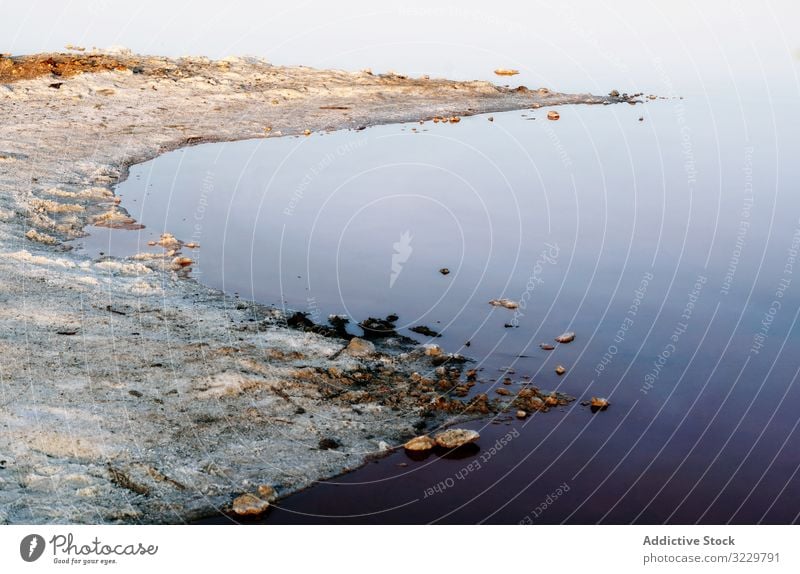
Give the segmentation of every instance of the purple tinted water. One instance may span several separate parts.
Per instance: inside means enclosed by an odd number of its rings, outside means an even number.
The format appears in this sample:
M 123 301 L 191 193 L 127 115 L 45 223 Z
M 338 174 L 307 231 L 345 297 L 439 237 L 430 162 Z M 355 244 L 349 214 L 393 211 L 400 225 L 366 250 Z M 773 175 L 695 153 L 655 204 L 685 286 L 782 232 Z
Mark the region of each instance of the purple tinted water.
M 458 124 L 396 125 L 307 137 L 206 145 L 170 153 L 135 168 L 117 190 L 129 212 L 147 227 L 141 231 L 90 230 L 91 236 L 79 242 L 84 252 L 123 255 L 152 249 L 145 244 L 165 231 L 200 244 L 193 273 L 198 280 L 244 298 L 308 312 L 317 321 L 334 312 L 356 319 L 398 313 L 402 332 L 421 323 L 442 333 L 438 345 L 474 357 L 489 380 L 511 366 L 515 382 L 528 375 L 540 386 L 578 396 L 576 403 L 520 421 L 506 415 L 465 425 L 481 431 L 480 450 L 455 459 L 433 455 L 417 461 L 401 451 L 280 501 L 262 520 L 267 523 L 427 522 L 644 523 L 796 522 L 800 513 L 799 384 L 797 254 L 800 243 L 800 200 L 796 192 L 798 177 L 798 110 L 778 102 L 765 110 L 758 101 L 671 99 L 634 106 L 564 107 L 559 122 L 547 121 L 542 110 L 465 118 Z M 567 329 L 578 333 L 574 342 L 547 353 L 537 346 Z M 593 396 L 609 397 L 610 409 L 594 414 L 578 403 Z M 525 303 L 517 312 L 487 305 L 500 296 Z M 568 368 L 561 378 L 553 372 L 558 363 Z M 492 393 L 492 381 L 478 389 Z

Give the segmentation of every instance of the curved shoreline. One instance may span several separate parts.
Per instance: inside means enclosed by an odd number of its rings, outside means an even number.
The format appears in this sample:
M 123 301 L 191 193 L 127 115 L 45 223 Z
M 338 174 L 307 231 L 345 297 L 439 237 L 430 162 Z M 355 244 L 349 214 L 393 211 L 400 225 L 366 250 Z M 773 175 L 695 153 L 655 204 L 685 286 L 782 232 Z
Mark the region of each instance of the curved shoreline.
M 88 223 L 124 224 L 127 216 L 116 207 L 112 187 L 127 177 L 129 167 L 168 151 L 199 143 L 292 135 L 319 131 L 573 103 L 614 103 L 627 99 L 501 88 L 486 82 L 462 82 L 271 66 L 259 60 L 234 59 L 216 62 L 201 58 L 177 60 L 116 54 L 114 67 L 98 72 L 53 76 L 51 68 L 39 76 L 0 85 L 0 283 L 4 300 L 0 346 L 6 360 L 0 372 L 0 416 L 5 426 L 0 441 L 0 523 L 76 522 L 184 522 L 226 508 L 234 496 L 268 483 L 282 496 L 362 464 L 384 442 L 394 444 L 465 406 L 446 401 L 431 412 L 428 403 L 440 393 L 420 390 L 410 373 L 432 369 L 432 358 L 419 350 L 406 355 L 389 351 L 363 354 L 343 352 L 344 341 L 286 328 L 278 311 L 236 300 L 182 277 L 173 259 L 88 260 L 69 253 L 63 242 L 80 236 Z M 320 442 L 333 437 L 340 446 L 331 449 Z M 54 55 L 55 60 L 87 56 Z

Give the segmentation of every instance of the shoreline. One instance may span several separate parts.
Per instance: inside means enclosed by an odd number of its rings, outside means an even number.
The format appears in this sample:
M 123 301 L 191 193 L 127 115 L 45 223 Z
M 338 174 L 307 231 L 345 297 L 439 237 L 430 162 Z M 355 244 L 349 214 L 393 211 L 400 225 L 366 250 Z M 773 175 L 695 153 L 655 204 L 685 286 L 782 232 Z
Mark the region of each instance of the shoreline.
M 0 84 L 0 278 L 4 300 L 0 345 L 7 360 L 0 374 L 0 412 L 6 428 L 0 439 L 0 523 L 180 523 L 219 513 L 237 496 L 268 484 L 282 497 L 357 467 L 382 450 L 382 441 L 392 446 L 430 426 L 436 427 L 470 405 L 448 400 L 434 408 L 426 406 L 441 393 L 411 379 L 412 372 L 429 372 L 442 358 L 404 347 L 346 350 L 347 341 L 287 328 L 279 311 L 228 296 L 183 276 L 180 248 L 159 258 L 90 259 L 72 254 L 65 242 L 81 236 L 87 224 L 136 225 L 116 204 L 112 188 L 127 177 L 130 166 L 189 145 L 307 133 L 564 104 L 626 102 L 628 98 L 562 94 L 541 90 L 499 88 L 487 82 L 465 82 L 271 66 L 261 60 L 234 58 L 216 62 L 203 58 L 171 59 L 120 54 L 100 73 L 74 62 L 74 75 L 50 65 L 35 77 Z M 30 57 L 59 62 L 106 56 L 73 54 Z

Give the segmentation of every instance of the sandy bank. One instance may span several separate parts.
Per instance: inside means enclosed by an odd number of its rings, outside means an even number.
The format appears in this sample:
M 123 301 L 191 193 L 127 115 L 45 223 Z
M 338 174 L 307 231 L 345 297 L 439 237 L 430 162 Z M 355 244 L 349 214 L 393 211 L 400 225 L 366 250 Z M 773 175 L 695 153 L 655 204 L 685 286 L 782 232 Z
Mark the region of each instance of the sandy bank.
M 19 59 L 0 58 L 0 355 L 0 522 L 182 522 L 227 506 L 234 496 L 268 483 L 282 495 L 362 463 L 385 442 L 395 445 L 465 406 L 439 396 L 457 373 L 434 374 L 435 360 L 421 352 L 342 353 L 346 341 L 287 328 L 283 317 L 274 310 L 235 301 L 183 277 L 171 255 L 163 260 L 89 260 L 70 253 L 63 242 L 79 236 L 87 223 L 132 224 L 116 205 L 111 187 L 126 176 L 128 167 L 171 149 L 199 143 L 286 135 L 566 103 L 608 103 L 622 99 L 500 87 L 484 82 L 463 82 L 272 66 L 255 59 L 168 59 L 121 54 L 105 56 L 46 55 Z

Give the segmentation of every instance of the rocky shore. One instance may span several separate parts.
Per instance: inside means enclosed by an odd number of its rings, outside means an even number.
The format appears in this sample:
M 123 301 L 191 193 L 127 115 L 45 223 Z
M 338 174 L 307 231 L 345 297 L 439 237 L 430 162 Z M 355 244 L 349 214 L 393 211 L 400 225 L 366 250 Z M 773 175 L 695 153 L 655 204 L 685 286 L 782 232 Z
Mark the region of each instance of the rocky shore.
M 117 52 L 0 57 L 0 405 L 0 523 L 181 523 L 228 508 L 237 496 L 265 487 L 282 496 L 362 464 L 366 459 L 457 417 L 489 412 L 493 407 L 484 394 L 471 399 L 451 397 L 451 390 L 462 387 L 460 361 L 439 350 L 414 347 L 408 342 L 347 340 L 337 336 L 337 325 L 324 329 L 294 324 L 275 310 L 234 299 L 204 287 L 186 276 L 192 260 L 178 239 L 159 256 L 90 259 L 73 254 L 65 242 L 81 236 L 86 225 L 136 226 L 116 202 L 112 187 L 126 177 L 129 166 L 176 148 L 206 142 L 295 135 L 314 132 L 570 103 L 612 103 L 626 99 L 498 87 L 486 82 L 468 82 L 272 66 L 258 59 L 170 59 Z

